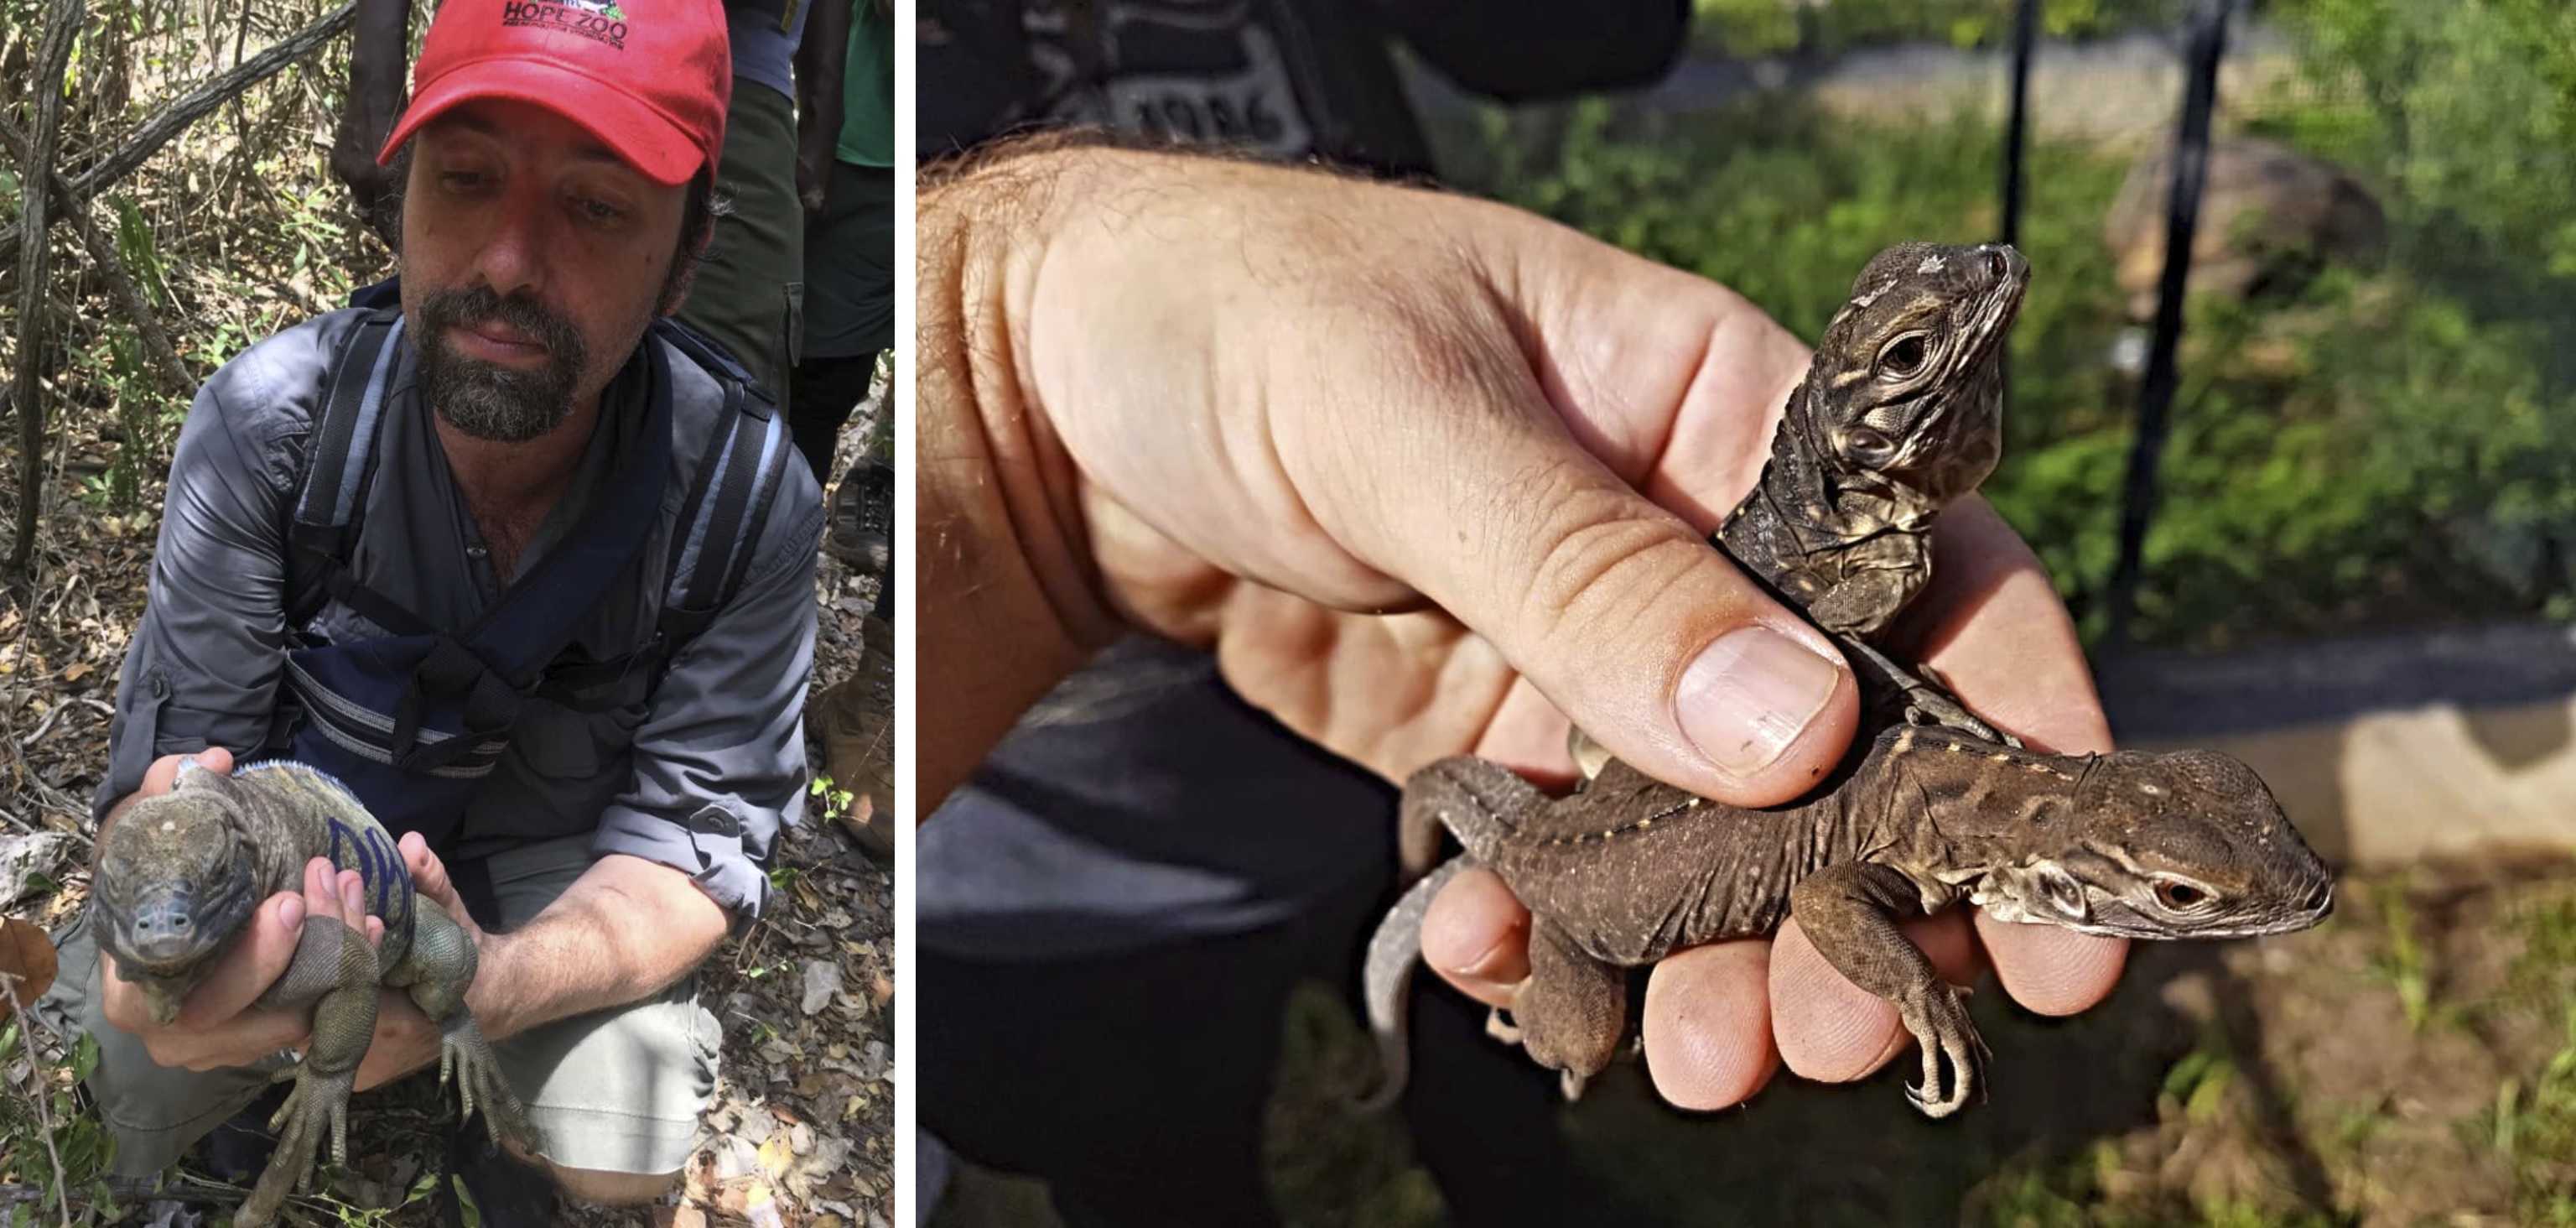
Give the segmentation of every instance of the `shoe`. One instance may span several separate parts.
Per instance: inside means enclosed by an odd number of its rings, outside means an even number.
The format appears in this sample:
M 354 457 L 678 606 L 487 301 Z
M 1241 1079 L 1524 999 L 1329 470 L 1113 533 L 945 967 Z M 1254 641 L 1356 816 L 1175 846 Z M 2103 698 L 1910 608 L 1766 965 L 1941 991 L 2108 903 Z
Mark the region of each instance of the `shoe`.
M 468 1119 L 450 1130 L 433 1203 L 443 1228 L 467 1228 L 466 1203 L 470 1201 L 477 1228 L 538 1228 L 556 1223 L 561 1203 L 552 1180 L 539 1168 L 520 1162 L 491 1142 L 479 1117 Z
M 852 569 L 863 574 L 883 575 L 891 561 L 894 509 L 894 467 L 877 457 L 864 455 L 855 461 L 835 488 L 830 507 L 826 551 Z
M 837 786 L 853 794 L 850 812 L 841 822 L 870 855 L 889 862 L 893 856 L 896 803 L 891 761 L 894 737 L 894 668 L 890 625 L 871 616 L 861 621 L 863 652 L 857 671 L 826 689 L 815 701 L 814 722 L 824 750 L 825 769 Z

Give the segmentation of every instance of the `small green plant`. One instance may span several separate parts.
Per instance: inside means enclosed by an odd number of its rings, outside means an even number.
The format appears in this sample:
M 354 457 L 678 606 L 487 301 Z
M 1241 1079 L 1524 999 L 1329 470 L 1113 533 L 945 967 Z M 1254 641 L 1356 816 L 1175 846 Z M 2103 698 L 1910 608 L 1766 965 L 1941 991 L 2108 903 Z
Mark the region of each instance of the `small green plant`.
M 819 800 L 822 807 L 820 817 L 826 820 L 838 820 L 851 814 L 855 798 L 855 792 L 839 787 L 829 774 L 817 772 L 809 785 L 809 795 Z
M 2519 1223 L 2566 1228 L 2576 1225 L 2576 1000 L 2565 1005 L 2565 1042 L 2527 1083 L 2509 1078 L 2499 1088 L 2488 1129 L 2496 1151 L 2513 1166 Z
M 2381 908 L 2388 934 L 2388 950 L 2371 961 L 2371 970 L 2389 983 L 2398 997 L 2411 1031 L 2422 1033 L 2432 1017 L 2431 986 L 2425 956 L 2417 940 L 2411 905 L 2401 889 L 2388 892 Z
M 37 1189 L 54 1216 L 33 1216 L 27 1203 L 13 1209 L 12 1222 L 112 1222 L 123 1213 L 107 1181 L 115 1150 L 114 1139 L 96 1117 L 79 1111 L 74 1088 L 95 1069 L 100 1055 L 94 1038 L 85 1036 L 56 1054 L 43 1044 L 30 1044 L 23 1014 L 0 1026 L 0 1071 L 23 1058 L 29 1064 L 28 1086 L 0 1089 L 0 1180 Z

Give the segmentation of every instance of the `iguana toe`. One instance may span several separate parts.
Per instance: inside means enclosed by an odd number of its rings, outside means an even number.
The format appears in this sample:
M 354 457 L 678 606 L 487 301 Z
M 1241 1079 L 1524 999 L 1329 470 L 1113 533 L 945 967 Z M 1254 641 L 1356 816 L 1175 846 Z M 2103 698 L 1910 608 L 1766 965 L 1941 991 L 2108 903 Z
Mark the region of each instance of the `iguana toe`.
M 460 1121 L 481 1108 L 487 1133 L 496 1147 L 511 1141 L 534 1153 L 540 1149 L 538 1134 L 528 1120 L 523 1105 L 502 1074 L 497 1061 L 470 1014 L 460 1009 L 442 1028 L 441 1087 L 443 1091 L 453 1077 L 460 1103 Z
M 333 1163 L 346 1164 L 346 1105 L 354 1087 L 355 1070 L 325 1074 L 304 1063 L 280 1072 L 273 1081 L 293 1081 L 295 1086 L 268 1124 L 279 1140 L 271 1161 L 234 1218 L 236 1228 L 256 1228 L 269 1222 L 291 1191 L 310 1191 L 324 1132 L 327 1128 Z
M 1968 1017 L 1962 991 L 1942 985 L 1928 996 L 1920 1009 L 1903 1011 L 1906 1026 L 1919 1042 L 1922 1064 L 1922 1084 L 1905 1088 L 1908 1100 L 1926 1115 L 1936 1119 L 1952 1115 L 1982 1093 L 1984 1066 L 1990 1052 Z M 1945 1065 L 1951 1078 L 1943 1079 Z

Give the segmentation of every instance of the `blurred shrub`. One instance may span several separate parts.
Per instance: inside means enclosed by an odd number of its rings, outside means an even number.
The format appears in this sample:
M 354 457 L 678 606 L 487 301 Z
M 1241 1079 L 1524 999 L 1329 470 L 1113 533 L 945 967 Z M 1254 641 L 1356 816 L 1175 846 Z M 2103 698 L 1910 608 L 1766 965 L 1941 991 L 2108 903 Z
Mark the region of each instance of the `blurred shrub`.
M 2009 44 L 2015 18 L 2016 0 L 1694 0 L 1694 43 L 1711 51 L 1748 58 L 1804 51 L 1826 53 L 1879 44 L 1931 40 L 1967 47 Z M 2188 7 L 2187 0 L 2041 0 L 2041 24 L 2048 37 L 2084 39 L 2138 26 L 2169 27 Z
M 2202 644 L 2576 607 L 2563 555 L 2576 521 L 2576 291 L 2551 244 L 2576 224 L 2558 165 L 2567 153 L 2559 116 L 2576 104 L 2576 36 L 2546 47 L 2452 20 L 2390 21 L 2362 0 L 2310 0 L 2292 20 L 2404 27 L 2412 81 L 2393 98 L 2350 84 L 2363 33 L 2307 30 L 2321 58 L 2314 81 L 2264 125 L 2273 134 L 2346 161 L 2389 196 L 2392 258 L 2381 269 L 2332 271 L 2289 301 L 2193 303 L 2137 629 L 2142 640 Z M 1557 218 L 1618 245 L 1731 285 L 1812 341 L 1875 249 L 1904 238 L 1978 242 L 1997 233 L 1998 130 L 1970 119 L 1868 124 L 1775 100 L 1688 116 L 1621 115 L 1603 104 L 1486 120 L 1480 141 L 1451 167 L 1461 184 Z M 2041 143 L 2030 151 L 2022 244 L 2036 277 L 2015 335 L 2006 459 L 1986 492 L 2040 552 L 2091 635 L 2114 554 L 2135 387 L 2106 361 L 2122 324 L 2100 225 L 2127 162 L 2078 145 Z M 2486 76 L 2445 59 L 2499 58 L 2539 81 L 2567 60 L 2569 86 L 2550 104 L 2510 118 L 2451 96 Z M 2478 129 L 2489 163 L 2415 146 L 2453 121 Z M 2534 0 L 2522 17 L 2538 29 L 2565 18 Z

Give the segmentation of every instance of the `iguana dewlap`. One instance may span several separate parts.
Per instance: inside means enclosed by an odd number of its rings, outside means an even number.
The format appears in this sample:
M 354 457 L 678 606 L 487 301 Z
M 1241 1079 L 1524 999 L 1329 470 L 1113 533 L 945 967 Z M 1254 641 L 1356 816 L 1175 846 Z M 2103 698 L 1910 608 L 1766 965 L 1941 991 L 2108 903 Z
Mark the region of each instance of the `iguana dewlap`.
M 1569 1096 L 1610 1061 L 1627 1026 L 1627 972 L 1686 946 L 1770 934 L 1791 915 L 1822 956 L 1853 983 L 1890 1002 L 1922 1048 L 1923 1084 L 1908 1095 L 1932 1117 L 1954 1113 L 1979 1089 L 1985 1050 L 1955 989 L 1897 929 L 1898 919 L 1965 901 L 1998 918 L 2134 939 L 2225 938 L 2303 930 L 2331 911 L 2332 876 L 2249 767 L 2216 751 L 2047 756 L 1937 727 L 1887 729 L 1847 773 L 1801 803 L 1770 809 L 1735 808 L 1682 792 L 1614 760 L 1585 792 L 1552 800 L 1500 764 L 1462 755 L 1433 762 L 1407 781 L 1399 820 L 1409 829 L 1445 826 L 1467 850 L 1413 887 L 1381 923 L 1366 957 L 1365 992 L 1384 1072 L 1377 1102 L 1393 1098 L 1407 1070 L 1402 1008 L 1430 898 L 1467 865 L 1494 870 L 1533 914 L 1529 977 L 1515 990 L 1510 1022 L 1490 1029 L 1565 1076 Z
M 346 1162 L 346 1106 L 357 1070 L 372 1040 L 380 987 L 400 989 L 442 1030 L 441 1084 L 453 1075 L 467 1116 L 479 1105 L 495 1143 L 507 1137 L 533 1148 L 536 1139 L 464 1001 L 476 971 L 476 948 L 461 926 L 419 894 L 391 835 L 336 780 L 296 763 L 270 762 L 243 767 L 232 776 L 186 764 L 170 793 L 135 800 L 101 840 L 92 894 L 99 946 L 115 960 L 116 974 L 139 988 L 160 1024 L 174 1020 L 186 995 L 235 945 L 259 904 L 277 893 L 301 890 L 305 865 L 318 855 L 361 875 L 366 910 L 386 923 L 381 945 L 372 949 L 359 931 L 334 918 L 309 916 L 289 970 L 258 1001 L 264 1007 L 314 1006 L 313 1030 L 301 1062 L 278 1075 L 296 1084 L 269 1127 L 281 1130 L 279 1148 L 235 1221 L 242 1226 L 266 1223 L 292 1186 L 309 1186 L 321 1132 L 328 1125 L 334 1162 Z

